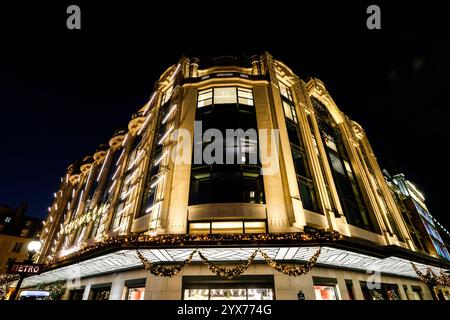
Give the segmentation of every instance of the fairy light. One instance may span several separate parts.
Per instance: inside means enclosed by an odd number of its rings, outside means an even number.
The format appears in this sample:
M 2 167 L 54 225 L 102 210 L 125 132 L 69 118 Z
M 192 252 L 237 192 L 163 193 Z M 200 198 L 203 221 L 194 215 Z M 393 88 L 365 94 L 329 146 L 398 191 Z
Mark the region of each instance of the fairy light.
M 67 209 L 70 210 L 70 204 L 71 206 L 70 200 L 67 205 Z
M 121 198 L 123 201 L 126 197 L 127 198 L 128 195 L 133 192 L 137 185 L 134 185 L 133 187 L 128 190 L 125 194 L 121 196 Z
M 53 221 L 53 217 L 50 217 L 50 221 L 52 224 Z
M 162 124 L 166 124 L 165 123 L 169 118 L 173 112 L 174 112 L 177 107 L 176 103 L 170 110 L 167 115 L 166 115 L 162 121 Z
M 172 81 L 174 77 L 175 77 L 179 70 L 181 66 L 181 64 L 178 64 L 178 65 L 175 71 L 172 76 L 171 75 L 170 81 Z
M 169 152 L 169 150 L 166 150 L 161 156 L 154 164 L 154 166 L 157 166 L 164 158 Z
M 119 164 L 125 152 L 125 149 L 122 149 L 122 151 L 116 163 L 116 166 Z
M 86 191 L 89 185 L 90 179 L 92 175 L 93 169 L 93 165 L 90 169 L 89 174 L 85 185 L 85 189 Z
M 159 202 L 157 202 L 157 203 L 148 208 L 147 208 L 145 212 L 148 213 L 150 212 L 161 203 Z
M 54 196 L 55 199 L 57 196 L 57 194 L 56 193 L 53 194 Z
M 138 133 L 138 135 L 140 135 L 144 129 L 145 129 L 149 122 L 152 117 L 152 113 L 150 113 L 147 117 L 143 124 L 139 130 Z
M 79 208 L 82 201 L 84 190 L 82 190 L 80 195 L 78 205 L 77 210 L 77 212 Z
M 128 139 L 129 135 L 130 134 L 126 134 L 125 138 L 122 143 L 122 147 L 125 146 L 126 143 Z
M 51 212 L 51 207 L 48 207 L 48 211 Z
M 55 205 L 55 210 L 58 210 L 58 206 L 56 202 Z
M 144 108 L 143 114 L 145 115 L 149 109 L 156 95 L 156 92 L 154 92 L 152 96 L 148 102 L 145 109 Z
M 125 184 L 125 185 L 129 183 L 135 176 L 139 171 L 140 170 L 135 170 L 131 176 L 124 182 Z
M 117 175 L 120 170 L 120 166 L 118 166 L 112 178 L 112 180 L 116 180 L 115 179 Z
M 168 136 L 173 129 L 173 127 L 172 125 L 169 129 L 163 136 L 159 141 L 158 144 L 162 144 L 163 141 L 164 143 L 164 141 Z
M 150 188 L 152 188 L 156 186 L 163 178 L 164 180 L 165 175 L 161 175 L 153 184 L 151 184 Z
M 108 193 L 112 193 L 111 192 L 113 189 L 116 183 L 116 181 L 115 179 L 108 192 Z
M 110 156 L 110 150 L 108 150 L 107 154 L 103 163 L 101 169 L 97 178 L 97 183 L 101 177 L 103 171 L 109 156 Z
M 128 170 L 132 168 L 135 164 L 138 160 L 139 161 L 144 152 L 144 150 L 140 150 L 139 154 L 138 155 L 129 166 L 127 169 Z

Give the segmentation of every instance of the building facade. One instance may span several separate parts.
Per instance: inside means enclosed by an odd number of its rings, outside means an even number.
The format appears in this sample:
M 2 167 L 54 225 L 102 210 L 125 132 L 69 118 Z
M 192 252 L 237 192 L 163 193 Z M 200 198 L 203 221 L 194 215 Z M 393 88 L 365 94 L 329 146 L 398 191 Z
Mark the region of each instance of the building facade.
M 0 206 L 0 274 L 6 274 L 9 265 L 14 262 L 22 262 L 28 258 L 28 252 L 27 245 L 30 241 L 34 240 L 40 230 L 43 222 L 39 219 L 24 215 L 27 208 L 27 204 L 21 204 L 18 208 L 14 209 L 7 206 Z
M 412 268 L 411 261 L 423 272 L 429 269 L 437 274 L 449 269 L 449 263 L 435 251 L 424 253 L 418 248 L 380 168 L 363 128 L 340 111 L 321 81 L 313 78 L 302 80 L 285 64 L 266 53 L 249 59 L 225 57 L 203 61 L 193 58 L 183 57 L 161 75 L 148 102 L 132 116 L 127 129 L 118 130 L 106 145 L 101 145 L 95 153 L 71 165 L 63 177 L 41 234 L 43 245 L 38 261 L 47 264 L 43 275 L 27 278 L 23 283 L 28 286 L 68 279 L 64 299 L 386 299 L 431 299 L 433 294 Z

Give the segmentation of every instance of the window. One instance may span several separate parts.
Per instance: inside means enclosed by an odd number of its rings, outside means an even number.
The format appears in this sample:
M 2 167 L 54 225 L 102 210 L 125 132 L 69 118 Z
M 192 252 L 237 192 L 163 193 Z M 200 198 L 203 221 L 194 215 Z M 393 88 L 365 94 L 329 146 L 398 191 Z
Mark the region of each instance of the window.
M 316 300 L 339 300 L 339 297 L 337 289 L 337 280 L 333 278 L 313 277 L 314 288 L 315 296 Z
M 22 247 L 23 243 L 19 242 L 16 242 L 13 248 L 12 252 L 17 253 L 19 253 Z
M 330 167 L 331 167 L 334 180 L 345 216 L 350 224 L 370 231 L 379 232 L 374 223 L 374 217 L 371 217 L 369 212 L 365 204 L 351 164 L 346 150 L 342 140 L 341 131 L 333 125 L 331 117 L 324 106 L 316 98 L 310 98 L 315 109 L 320 132 L 326 151 Z
M 379 284 L 373 288 L 368 288 L 367 283 L 363 281 L 360 281 L 361 288 L 364 296 L 365 300 L 401 300 L 398 291 L 398 286 L 394 284 L 387 284 L 383 283 Z
M 126 300 L 144 300 L 145 287 L 128 287 L 127 290 Z
M 222 88 L 218 87 L 220 88 L 214 88 L 214 104 L 228 104 L 237 103 L 236 94 L 236 87 Z
M 226 104 L 234 104 L 238 103 L 243 105 L 252 106 L 254 105 L 253 93 L 252 89 L 245 88 L 241 87 L 217 87 L 199 91 L 198 94 L 197 107 L 200 108 L 211 105 Z
M 315 284 L 314 288 L 316 300 L 338 300 L 336 292 L 336 286 L 316 285 Z
M 27 229 L 22 229 L 20 236 L 21 237 L 27 237 L 29 232 L 29 230 Z
M 267 230 L 265 221 L 214 221 L 210 222 L 189 222 L 189 234 L 207 234 L 211 233 L 216 234 L 239 233 L 265 233 Z
M 109 300 L 110 292 L 111 288 L 110 284 L 109 286 L 105 286 L 104 284 L 100 285 L 94 285 L 91 291 L 91 300 Z
M 273 280 L 273 276 L 245 276 L 245 275 L 233 280 L 227 280 L 225 283 L 221 278 L 214 276 L 183 276 L 183 299 L 186 300 L 274 300 Z
M 422 291 L 423 290 L 419 287 L 417 287 L 413 286 L 411 291 L 411 295 L 414 300 L 423 300 Z
M 5 218 L 4 222 L 6 223 L 10 223 L 12 219 L 11 220 L 11 216 L 10 218 L 9 216 Z
M 84 292 L 84 289 L 76 289 L 74 290 L 70 290 L 69 295 L 69 300 L 82 300 Z

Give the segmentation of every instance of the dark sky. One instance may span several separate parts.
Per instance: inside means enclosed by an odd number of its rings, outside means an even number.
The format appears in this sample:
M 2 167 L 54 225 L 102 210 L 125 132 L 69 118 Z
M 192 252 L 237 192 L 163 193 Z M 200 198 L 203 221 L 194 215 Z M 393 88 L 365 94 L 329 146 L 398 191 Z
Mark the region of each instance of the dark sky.
M 21 4 L 7 9 L 3 4 L 0 14 L 0 202 L 15 207 L 22 201 L 29 202 L 29 215 L 44 217 L 60 179 L 69 164 L 87 154 L 92 154 L 98 145 L 106 142 L 115 130 L 126 126 L 133 112 L 146 102 L 159 75 L 183 54 L 199 57 L 260 54 L 266 50 L 289 66 L 301 77 L 314 76 L 323 80 L 340 109 L 364 127 L 382 166 L 392 173 L 404 172 L 425 194 L 431 213 L 449 227 L 450 221 L 447 205 L 449 173 L 446 160 L 450 135 L 448 121 L 449 51 L 446 47 L 449 36 L 445 22 L 445 9 L 428 1 L 419 6 L 406 2 L 396 2 L 397 6 L 378 2 L 382 11 L 382 30 L 369 30 L 365 27 L 367 3 L 350 1 L 345 5 L 322 2 L 307 7 L 300 1 L 295 7 L 289 2 L 277 1 L 270 4 L 240 1 L 213 6 L 211 2 L 168 2 L 165 8 L 138 5 L 130 1 L 119 4 L 105 3 L 96 7 L 85 2 L 74 1 L 65 5 Z M 66 8 L 68 4 L 80 4 L 82 12 L 82 28 L 79 32 L 66 29 Z

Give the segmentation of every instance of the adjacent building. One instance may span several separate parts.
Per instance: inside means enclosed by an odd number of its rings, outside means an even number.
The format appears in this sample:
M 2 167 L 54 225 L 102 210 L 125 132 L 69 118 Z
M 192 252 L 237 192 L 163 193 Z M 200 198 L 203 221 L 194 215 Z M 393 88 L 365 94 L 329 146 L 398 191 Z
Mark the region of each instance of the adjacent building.
M 363 128 L 340 110 L 322 82 L 314 78 L 301 79 L 284 63 L 266 53 L 250 58 L 224 57 L 202 61 L 184 56 L 160 76 L 148 102 L 132 116 L 127 128 L 116 131 L 109 141 L 93 153 L 69 166 L 61 181 L 41 234 L 43 245 L 38 261 L 47 264 L 43 274 L 25 279 L 24 287 L 67 279 L 65 299 L 305 299 L 309 300 L 356 299 L 432 299 L 432 293 L 416 274 L 411 263 L 424 272 L 429 268 L 437 274 L 450 268 L 447 258 L 437 248 L 426 251 L 414 237 L 418 234 L 424 237 L 424 229 L 411 229 L 393 191 L 385 179 Z
M 42 226 L 42 220 L 32 217 L 26 216 L 25 213 L 27 208 L 27 204 L 20 204 L 15 210 L 7 206 L 0 205 L 0 274 L 6 274 L 9 264 L 15 262 L 20 262 L 28 258 L 28 253 L 27 244 L 36 237 Z

